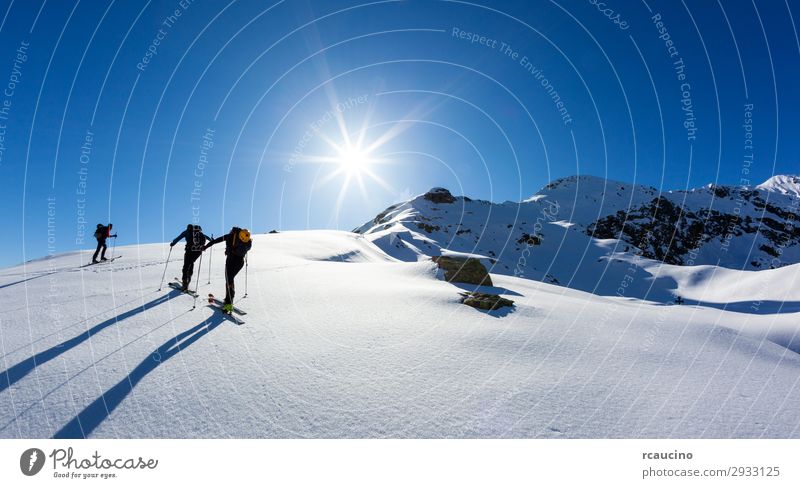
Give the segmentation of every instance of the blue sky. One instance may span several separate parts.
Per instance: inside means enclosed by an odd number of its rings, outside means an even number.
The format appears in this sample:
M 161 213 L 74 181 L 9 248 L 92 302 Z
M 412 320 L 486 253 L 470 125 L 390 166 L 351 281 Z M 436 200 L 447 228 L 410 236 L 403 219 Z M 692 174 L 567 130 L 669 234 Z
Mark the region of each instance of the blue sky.
M 798 2 L 551 1 L 487 2 L 414 1 L 360 3 L 353 1 L 215 2 L 163 1 L 29 1 L 1 3 L 0 102 L 0 171 L 5 187 L 0 195 L 8 237 L 0 242 L 0 266 L 57 252 L 93 247 L 92 230 L 97 222 L 113 221 L 123 244 L 168 241 L 193 219 L 215 235 L 237 224 L 254 230 L 324 228 L 353 229 L 391 204 L 439 185 L 476 198 L 504 201 L 526 198 L 554 178 L 575 174 L 590 174 L 673 189 L 720 183 L 760 182 L 777 173 L 798 173 L 798 77 L 800 46 L 792 19 L 800 13 Z M 745 147 L 746 134 L 752 134 L 752 149 Z

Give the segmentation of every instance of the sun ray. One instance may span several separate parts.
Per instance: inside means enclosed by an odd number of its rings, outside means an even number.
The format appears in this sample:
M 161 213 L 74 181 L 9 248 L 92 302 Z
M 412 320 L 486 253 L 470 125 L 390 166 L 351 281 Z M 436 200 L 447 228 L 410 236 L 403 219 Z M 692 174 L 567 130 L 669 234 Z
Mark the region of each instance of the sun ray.
M 367 168 L 363 168 L 363 173 L 370 177 L 372 180 L 388 191 L 394 193 L 398 193 L 396 189 L 393 188 L 390 184 L 373 172 Z
M 388 124 L 378 124 L 386 130 L 377 134 L 375 139 L 370 137 L 377 126 L 371 124 L 375 111 L 375 104 L 371 103 L 366 107 L 366 111 L 356 131 L 349 130 L 344 111 L 337 109 L 338 99 L 336 91 L 331 87 L 326 87 L 326 94 L 339 134 L 323 133 L 315 128 L 315 135 L 321 143 L 322 154 L 314 154 L 295 157 L 295 161 L 330 166 L 330 170 L 325 172 L 314 182 L 314 188 L 321 188 L 335 181 L 340 185 L 336 199 L 334 210 L 337 216 L 352 187 L 357 187 L 358 191 L 366 201 L 370 186 L 375 185 L 389 192 L 398 193 L 391 185 L 375 171 L 376 167 L 393 161 L 384 157 L 374 156 L 374 152 L 404 132 L 415 123 L 415 118 L 404 119 Z M 426 112 L 431 107 L 417 106 L 408 111 L 410 115 Z
M 339 216 L 341 208 L 352 178 L 352 174 L 348 173 L 342 186 L 337 197 L 336 204 L 334 208 L 334 221 L 337 227 L 338 226 Z
M 363 200 L 366 200 L 367 194 L 367 190 L 364 182 L 363 175 L 362 173 L 356 173 L 356 180 Z
M 368 104 L 366 113 L 362 122 L 361 128 L 358 132 L 358 135 L 356 143 L 356 147 L 363 147 L 364 139 L 375 109 L 375 103 L 373 102 Z
M 423 119 L 438 108 L 438 104 L 432 106 L 426 107 L 422 105 L 414 107 L 403 117 L 369 145 L 364 148 L 365 152 L 370 153 L 376 150 L 404 132 L 413 125 L 415 120 Z
M 336 168 L 328 174 L 319 179 L 314 187 L 319 188 L 331 181 L 345 172 L 344 168 Z

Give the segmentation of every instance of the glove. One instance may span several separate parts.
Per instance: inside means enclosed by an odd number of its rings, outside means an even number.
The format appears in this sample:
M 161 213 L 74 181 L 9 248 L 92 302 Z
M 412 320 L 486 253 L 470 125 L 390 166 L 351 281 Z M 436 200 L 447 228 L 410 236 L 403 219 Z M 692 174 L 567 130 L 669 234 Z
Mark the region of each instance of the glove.
M 175 243 L 173 242 L 169 244 L 171 245 L 170 246 L 171 248 L 174 247 Z
M 117 234 L 115 234 L 110 237 L 112 237 L 117 238 Z

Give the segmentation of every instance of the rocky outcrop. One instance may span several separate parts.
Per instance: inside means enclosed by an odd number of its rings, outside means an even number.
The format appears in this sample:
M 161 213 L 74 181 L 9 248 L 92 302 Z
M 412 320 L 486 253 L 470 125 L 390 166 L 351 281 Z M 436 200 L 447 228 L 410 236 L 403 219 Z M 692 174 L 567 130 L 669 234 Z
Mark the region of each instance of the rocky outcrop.
M 729 186 L 713 184 L 686 190 L 664 191 L 652 187 L 581 175 L 556 180 L 525 201 L 496 203 L 453 195 L 446 189 L 436 187 L 424 194 L 391 206 L 355 230 L 398 259 L 416 261 L 422 256 L 435 256 L 442 248 L 466 254 L 488 256 L 492 264 L 482 261 L 493 274 L 520 275 L 549 282 L 571 283 L 577 268 L 587 262 L 577 258 L 574 265 L 560 260 L 572 250 L 607 250 L 607 256 L 595 256 L 596 263 L 617 253 L 625 253 L 674 265 L 714 265 L 734 269 L 760 270 L 800 263 L 800 176 L 779 175 L 758 186 Z M 584 238 L 597 240 L 592 244 L 582 242 Z
M 445 281 L 479 285 L 480 286 L 493 286 L 491 278 L 485 266 L 477 258 L 465 258 L 446 256 L 435 256 L 430 259 L 437 264 L 444 272 Z
M 497 310 L 503 307 L 513 307 L 514 302 L 512 300 L 501 297 L 499 295 L 477 292 L 462 292 L 461 295 L 463 304 L 484 310 Z
M 428 200 L 434 203 L 443 204 L 448 203 L 452 203 L 456 201 L 455 197 L 450 193 L 447 189 L 439 187 L 435 187 L 430 190 L 423 195 L 424 199 Z
M 770 266 L 771 257 L 779 257 L 779 252 L 774 250 L 800 245 L 800 227 L 793 225 L 799 218 L 794 212 L 768 203 L 759 195 L 759 191 L 737 190 L 730 187 L 717 186 L 711 188 L 717 198 L 738 198 L 744 209 L 746 203 L 761 211 L 754 212 L 755 216 L 721 212 L 710 208 L 700 208 L 693 211 L 685 206 L 663 197 L 655 198 L 650 202 L 637 208 L 619 211 L 614 214 L 599 219 L 587 228 L 587 235 L 602 239 L 619 239 L 640 249 L 642 256 L 675 265 L 684 265 L 696 251 L 715 239 L 725 241 L 733 237 L 758 234 L 767 241 L 757 247 L 764 255 L 754 255 L 750 265 L 757 268 Z

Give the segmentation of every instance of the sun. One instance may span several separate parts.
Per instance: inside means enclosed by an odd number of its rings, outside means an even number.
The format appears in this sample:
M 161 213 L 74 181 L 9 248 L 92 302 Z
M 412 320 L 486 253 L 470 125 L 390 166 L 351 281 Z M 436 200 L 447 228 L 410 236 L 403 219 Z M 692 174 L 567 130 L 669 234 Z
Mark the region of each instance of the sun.
M 326 166 L 328 170 L 314 178 L 313 187 L 320 188 L 335 181 L 341 184 L 333 209 L 338 222 L 339 212 L 351 188 L 356 187 L 360 192 L 362 198 L 366 201 L 371 187 L 376 185 L 393 194 L 397 193 L 390 183 L 380 176 L 381 168 L 394 163 L 385 154 L 385 145 L 413 125 L 413 121 L 419 117 L 416 108 L 408 117 L 372 126 L 370 122 L 375 108 L 372 103 L 368 106 L 358 129 L 352 130 L 345 118 L 343 106 L 333 88 L 327 85 L 326 92 L 330 102 L 330 112 L 338 130 L 338 134 L 320 131 L 315 128 L 314 135 L 322 141 L 321 153 L 304 155 L 299 158 L 304 162 L 320 164 L 320 170 Z M 387 129 L 375 135 L 376 128 L 389 125 Z
M 337 161 L 343 171 L 350 173 L 359 173 L 367 169 L 371 161 L 368 152 L 356 147 L 345 147 L 337 150 L 338 154 Z

